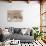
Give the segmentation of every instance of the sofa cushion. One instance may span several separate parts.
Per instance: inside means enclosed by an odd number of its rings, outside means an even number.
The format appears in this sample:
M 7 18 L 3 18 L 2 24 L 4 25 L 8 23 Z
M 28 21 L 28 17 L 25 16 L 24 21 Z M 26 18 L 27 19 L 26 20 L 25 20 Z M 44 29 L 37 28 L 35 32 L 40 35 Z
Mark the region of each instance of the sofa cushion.
M 22 28 L 14 28 L 14 33 L 20 33 L 21 29 Z
M 8 32 L 11 32 L 9 33 L 14 34 L 14 27 L 9 27 Z
M 25 35 L 27 31 L 27 29 L 22 29 L 21 32 L 24 36 Z
M 9 36 L 10 39 L 13 40 L 11 39 L 20 40 L 20 42 L 33 42 L 31 41 L 35 39 L 33 38 L 35 37 L 27 35 L 23 35 L 15 33 L 15 34 Z M 24 40 L 25 41 L 23 41 L 23 40 Z

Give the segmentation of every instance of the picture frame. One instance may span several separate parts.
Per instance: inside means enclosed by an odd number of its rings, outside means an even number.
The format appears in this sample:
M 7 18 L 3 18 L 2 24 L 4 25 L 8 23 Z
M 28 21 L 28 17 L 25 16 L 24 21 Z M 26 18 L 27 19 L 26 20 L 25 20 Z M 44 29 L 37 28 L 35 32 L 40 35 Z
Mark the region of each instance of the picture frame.
M 8 22 L 22 22 L 23 19 L 22 12 L 21 10 L 8 10 L 8 14 L 7 19 L 8 17 Z

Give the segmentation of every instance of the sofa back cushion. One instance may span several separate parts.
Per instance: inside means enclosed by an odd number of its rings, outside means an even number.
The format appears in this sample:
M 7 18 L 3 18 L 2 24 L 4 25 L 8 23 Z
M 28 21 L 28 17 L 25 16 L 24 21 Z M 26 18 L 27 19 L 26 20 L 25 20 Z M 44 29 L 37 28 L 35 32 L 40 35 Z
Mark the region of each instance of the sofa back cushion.
M 27 29 L 22 29 L 21 32 L 24 36 L 25 33 L 26 35 Z
M 20 33 L 21 29 L 22 28 L 14 28 L 14 33 Z
M 14 33 L 14 27 L 9 27 L 8 32 L 12 33 L 13 35 Z

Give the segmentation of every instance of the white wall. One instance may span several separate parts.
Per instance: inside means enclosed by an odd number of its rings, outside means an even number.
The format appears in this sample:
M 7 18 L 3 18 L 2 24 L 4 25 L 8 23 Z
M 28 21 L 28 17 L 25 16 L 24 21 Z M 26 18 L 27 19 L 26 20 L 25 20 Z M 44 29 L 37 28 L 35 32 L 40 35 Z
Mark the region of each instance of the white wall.
M 29 27 L 36 26 L 40 26 L 40 4 L 37 2 L 31 2 L 28 4 L 25 2 L 14 2 L 10 3 L 6 2 L 0 2 L 0 26 L 5 27 L 5 26 L 9 27 L 13 26 L 11 27 Z M 17 10 L 15 9 L 20 10 L 22 10 L 23 20 L 22 22 L 8 22 L 7 19 L 7 11 L 10 10 Z

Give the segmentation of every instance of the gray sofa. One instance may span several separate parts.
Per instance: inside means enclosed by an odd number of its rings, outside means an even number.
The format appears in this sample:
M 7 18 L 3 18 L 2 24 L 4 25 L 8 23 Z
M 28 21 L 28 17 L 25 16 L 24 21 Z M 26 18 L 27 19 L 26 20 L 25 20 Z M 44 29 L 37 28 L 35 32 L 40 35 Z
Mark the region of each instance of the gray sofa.
M 34 38 L 33 35 L 32 37 L 32 32 L 30 32 L 31 35 L 25 34 L 24 36 L 21 32 L 21 29 L 23 28 L 15 28 L 11 27 L 10 26 L 9 31 L 11 34 L 8 36 L 4 38 L 6 39 L 10 38 L 10 40 L 15 39 L 16 40 L 20 40 L 21 43 L 28 43 L 33 42 Z

